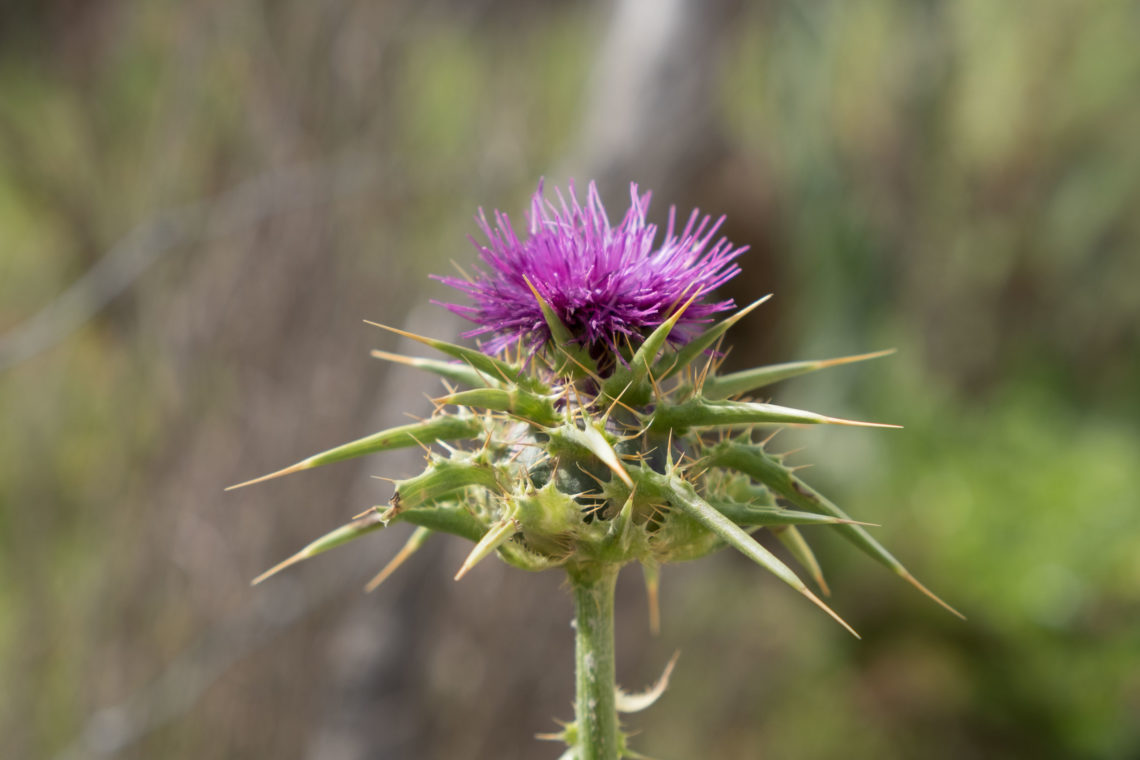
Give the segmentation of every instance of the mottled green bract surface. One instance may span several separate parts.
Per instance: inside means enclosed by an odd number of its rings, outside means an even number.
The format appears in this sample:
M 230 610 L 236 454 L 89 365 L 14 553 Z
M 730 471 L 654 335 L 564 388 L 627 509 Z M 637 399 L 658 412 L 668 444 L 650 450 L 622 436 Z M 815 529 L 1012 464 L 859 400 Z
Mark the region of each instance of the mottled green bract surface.
M 265 171 L 366 149 L 384 170 L 380 180 L 334 202 L 307 200 L 235 231 L 186 237 L 78 331 L 0 376 L 0 724 L 4 757 L 50 758 L 121 727 L 103 708 L 161 704 L 155 724 L 117 754 L 127 760 L 316 757 L 318 734 L 351 725 L 350 692 L 369 741 L 388 757 L 555 757 L 558 749 L 526 738 L 570 717 L 569 600 L 555 576 L 498 573 L 492 558 L 454 585 L 450 581 L 469 544 L 433 539 L 374 595 L 357 592 L 401 547 L 407 533 L 380 531 L 250 591 L 249 578 L 392 493 L 367 475 L 413 476 L 420 463 L 381 453 L 357 470 L 343 463 L 223 497 L 221 486 L 430 411 L 423 373 L 368 364 L 368 350 L 407 351 L 360 319 L 403 325 L 414 304 L 445 296 L 425 278 L 465 258 L 474 206 L 522 207 L 536 177 L 577 150 L 608 15 L 600 6 L 494 2 L 483 12 L 423 12 L 421 4 L 290 1 L 279 3 L 11 3 L 0 12 L 0 337 L 3 341 L 157 210 L 216 196 Z M 720 554 L 661 573 L 662 635 L 650 637 L 637 573 L 618 582 L 618 680 L 633 690 L 653 681 L 676 648 L 683 650 L 666 696 L 636 719 L 638 749 L 659 758 L 1130 758 L 1140 755 L 1140 536 L 1139 257 L 1136 3 L 1131 1 L 748 3 L 719 30 L 709 82 L 722 157 L 695 143 L 691 154 L 651 155 L 614 182 L 618 198 L 632 179 L 653 187 L 660 211 L 672 203 L 728 213 L 732 240 L 753 246 L 729 295 L 744 303 L 768 291 L 777 296 L 738 326 L 725 370 L 896 346 L 894 357 L 773 387 L 773 403 L 905 425 L 902 431 L 814 429 L 776 440 L 813 485 L 859 519 L 917 575 L 970 618 L 958 622 L 821 528 L 803 527 L 833 588 L 829 602 L 862 633 L 861 643 L 743 558 Z M 266 629 L 231 627 L 260 600 L 274 600 L 281 626 L 261 640 L 224 635 Z M 357 669 L 347 622 L 372 609 L 389 611 L 369 627 L 374 659 Z M 324 577 L 337 594 L 300 621 L 288 617 Z M 667 183 L 646 175 L 664 160 L 697 167 Z

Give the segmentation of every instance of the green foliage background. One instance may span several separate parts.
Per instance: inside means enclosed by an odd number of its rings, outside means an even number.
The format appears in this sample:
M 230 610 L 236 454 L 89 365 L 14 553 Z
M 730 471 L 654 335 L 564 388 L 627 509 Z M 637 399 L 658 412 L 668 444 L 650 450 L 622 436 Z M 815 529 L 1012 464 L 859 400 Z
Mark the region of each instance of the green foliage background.
M 245 582 L 307 539 L 390 494 L 366 474 L 394 474 L 395 460 L 313 475 L 246 495 L 222 496 L 223 486 L 428 408 L 420 381 L 372 363 L 365 349 L 396 344 L 359 326 L 361 317 L 401 325 L 428 299 L 447 297 L 426 275 L 472 262 L 470 217 L 479 204 L 520 214 L 538 176 L 561 182 L 578 153 L 608 11 L 602 5 L 486 3 L 160 3 L 13 3 L 0 12 L 0 360 L 0 462 L 0 734 L 11 757 L 316 757 L 338 686 L 338 625 L 362 608 L 395 610 L 417 625 L 413 643 L 377 629 L 374 644 L 405 736 L 376 757 L 539 757 L 549 748 L 528 739 L 570 712 L 569 601 L 550 578 L 494 574 L 447 586 L 455 551 L 424 552 L 401 584 L 366 597 L 356 591 L 400 542 L 291 572 L 293 597 Z M 835 606 L 866 638 L 858 643 L 743 561 L 724 556 L 663 573 L 664 633 L 650 639 L 632 579 L 619 626 L 619 676 L 634 688 L 651 681 L 675 647 L 683 653 L 667 697 L 629 723 L 644 730 L 637 746 L 654 757 L 1125 758 L 1140 756 L 1140 133 L 1140 8 L 1133 2 L 840 1 L 723 4 L 710 80 L 720 154 L 655 188 L 655 213 L 673 203 L 729 213 L 728 236 L 754 247 L 730 293 L 740 302 L 777 294 L 739 333 L 730 364 L 821 357 L 898 346 L 897 356 L 780 387 L 777 401 L 833 414 L 903 423 L 904 431 L 807 430 L 783 433 L 817 486 L 858 518 L 882 524 L 876 533 L 916 574 L 970 617 L 956 621 L 830 537 L 820 539 Z M 232 227 L 216 205 L 73 332 L 58 307 L 26 359 L 15 347 L 29 319 L 107 255 L 138 224 L 281 168 L 332 165 L 361 172 Z M 370 424 L 400 383 L 415 383 L 409 402 Z M 620 205 L 626 181 L 656 177 L 632 155 L 647 176 L 624 176 L 604 191 Z M 227 628 L 260 604 L 267 623 Z M 335 579 L 335 593 L 304 585 L 317 576 Z

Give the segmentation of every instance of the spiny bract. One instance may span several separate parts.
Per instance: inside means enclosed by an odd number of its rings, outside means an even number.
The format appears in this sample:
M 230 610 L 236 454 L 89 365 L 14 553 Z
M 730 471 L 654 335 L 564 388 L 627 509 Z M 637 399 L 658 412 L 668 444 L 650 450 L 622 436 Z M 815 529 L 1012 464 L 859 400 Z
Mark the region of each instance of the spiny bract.
M 584 209 L 571 192 L 556 208 L 535 193 L 527 240 L 518 239 L 504 215 L 496 214 L 497 230 L 478 217 L 490 244 L 479 247 L 488 269 L 470 281 L 443 279 L 474 299 L 474 306 L 447 306 L 480 325 L 472 334 L 489 337 L 480 350 L 391 329 L 449 356 L 451 361 L 374 352 L 379 357 L 436 373 L 449 385 L 429 419 L 372 434 L 249 483 L 374 452 L 418 445 L 429 451 L 423 473 L 397 483 L 391 499 L 318 540 L 257 579 L 354 538 L 400 521 L 417 526 L 406 546 L 368 587 L 373 588 L 434 533 L 452 533 L 475 543 L 457 578 L 491 553 L 524 570 L 563 567 L 573 578 L 638 561 L 644 568 L 655 622 L 658 565 L 695 558 L 730 544 L 845 624 L 787 565 L 752 537 L 761 527 L 773 532 L 822 591 L 827 592 L 820 568 L 797 525 L 825 525 L 937 601 L 864 527 L 803 481 L 758 439 L 757 429 L 818 423 L 878 426 L 750 400 L 756 392 L 782 379 L 890 352 L 766 366 L 728 374 L 719 372 L 719 346 L 727 330 L 766 298 L 714 323 L 712 316 L 731 308 L 731 302 L 701 300 L 738 271 L 734 259 L 742 250 L 721 239 L 710 246 L 718 227 L 694 212 L 681 234 L 674 234 L 673 213 L 663 243 L 655 248 L 655 229 L 644 221 L 649 198 L 632 189 L 632 205 L 619 228 L 611 228 L 592 183 Z M 572 726 L 564 738 L 573 748 Z

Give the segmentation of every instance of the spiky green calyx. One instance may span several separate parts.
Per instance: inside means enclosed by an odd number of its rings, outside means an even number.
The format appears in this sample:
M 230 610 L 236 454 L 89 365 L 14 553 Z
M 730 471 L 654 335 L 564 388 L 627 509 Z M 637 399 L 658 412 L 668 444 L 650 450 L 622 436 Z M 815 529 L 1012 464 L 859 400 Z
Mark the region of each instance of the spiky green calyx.
M 787 377 L 882 355 L 886 352 L 822 361 L 785 364 L 720 375 L 715 347 L 726 331 L 759 302 L 709 327 L 687 343 L 670 342 L 669 336 L 689 303 L 679 304 L 670 319 L 601 365 L 574 343 L 549 308 L 543 308 L 553 340 L 527 356 L 491 357 L 468 348 L 387 328 L 449 355 L 455 362 L 374 352 L 376 356 L 433 372 L 448 382 L 466 386 L 436 399 L 436 410 L 429 419 L 376 433 L 242 485 L 382 450 L 421 445 L 428 458 L 422 474 L 396 482 L 392 498 L 317 541 L 258 578 L 257 582 L 290 565 L 398 521 L 418 526 L 409 543 L 369 587 L 381 581 L 433 533 L 451 533 L 476 544 L 455 577 L 460 578 L 491 554 L 525 570 L 564 567 L 579 594 L 632 561 L 643 565 L 655 623 L 658 568 L 667 563 L 697 558 L 728 544 L 815 603 L 851 632 L 855 633 L 786 563 L 756 540 L 754 531 L 770 529 L 821 592 L 828 593 L 819 564 L 797 525 L 819 525 L 832 530 L 943 605 L 858 523 L 805 483 L 754 434 L 772 426 L 822 424 L 896 427 L 855 421 L 749 400 L 743 396 Z M 591 724 L 587 732 L 572 727 L 567 731 L 628 754 L 623 737 L 613 738 L 608 727 Z M 581 757 L 612 757 L 609 748 L 600 754 L 579 753 Z
M 822 606 L 783 562 L 766 550 L 748 532 L 759 527 L 794 526 L 778 532 L 800 564 L 819 582 L 818 566 L 794 525 L 821 524 L 838 531 L 858 548 L 910 582 L 914 577 L 859 524 L 800 480 L 792 469 L 754 440 L 753 430 L 770 425 L 827 424 L 890 427 L 723 396 L 748 392 L 786 377 L 877 356 L 884 352 L 834 360 L 790 363 L 720 376 L 715 357 L 705 352 L 753 305 L 713 325 L 686 345 L 674 347 L 666 339 L 687 305 L 683 304 L 604 378 L 580 362 L 582 354 L 552 345 L 526 362 L 492 357 L 464 347 L 391 329 L 460 360 L 454 363 L 375 352 L 377 356 L 426 369 L 452 381 L 476 386 L 437 398 L 437 412 L 426 420 L 376 433 L 242 485 L 383 450 L 420 445 L 428 451 L 428 464 L 420 475 L 396 483 L 395 493 L 366 532 L 399 520 L 480 542 L 491 533 L 495 551 L 512 564 L 530 569 L 638 562 L 656 565 L 698 557 L 723 544 L 731 545 Z M 319 541 L 302 551 L 307 557 L 324 550 Z M 493 552 L 480 545 L 480 558 Z M 552 324 L 555 337 L 565 332 Z

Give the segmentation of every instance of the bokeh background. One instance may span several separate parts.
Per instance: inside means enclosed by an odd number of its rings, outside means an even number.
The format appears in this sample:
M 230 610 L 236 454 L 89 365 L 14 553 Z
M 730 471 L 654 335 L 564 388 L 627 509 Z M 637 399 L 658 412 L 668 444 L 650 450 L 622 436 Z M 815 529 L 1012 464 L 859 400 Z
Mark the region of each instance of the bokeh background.
M 617 216 L 633 179 L 653 189 L 658 220 L 670 204 L 727 214 L 730 239 L 752 247 L 729 294 L 741 302 L 776 293 L 736 334 L 733 366 L 898 347 L 898 355 L 777 387 L 778 402 L 905 425 L 902 431 L 815 429 L 781 434 L 813 484 L 865 521 L 916 574 L 970 617 L 957 621 L 824 530 L 813 534 L 839 610 L 865 637 L 860 643 L 758 568 L 729 553 L 663 571 L 663 633 L 650 637 L 638 572 L 619 583 L 618 678 L 630 689 L 650 684 L 676 648 L 682 655 L 666 697 L 629 721 L 640 750 L 656 758 L 1140 758 L 1140 5 L 1127 1 L 663 0 L 528 3 L 516 0 L 28 1 L 0 5 L 0 753 L 7 758 L 543 758 L 559 751 L 530 737 L 572 717 L 570 600 L 556 573 L 528 575 L 488 561 L 457 585 L 449 579 L 468 549 L 459 540 L 435 539 L 374 594 L 360 589 L 407 538 L 403 528 L 371 536 L 251 589 L 247 581 L 312 538 L 390 496 L 390 485 L 368 476 L 413 474 L 419 454 L 389 454 L 223 495 L 222 487 L 428 410 L 435 381 L 369 358 L 369 348 L 410 349 L 362 318 L 453 338 L 463 327 L 429 300 L 450 297 L 428 274 L 471 263 L 472 216 L 481 204 L 520 216 L 537 180 L 597 179 Z

